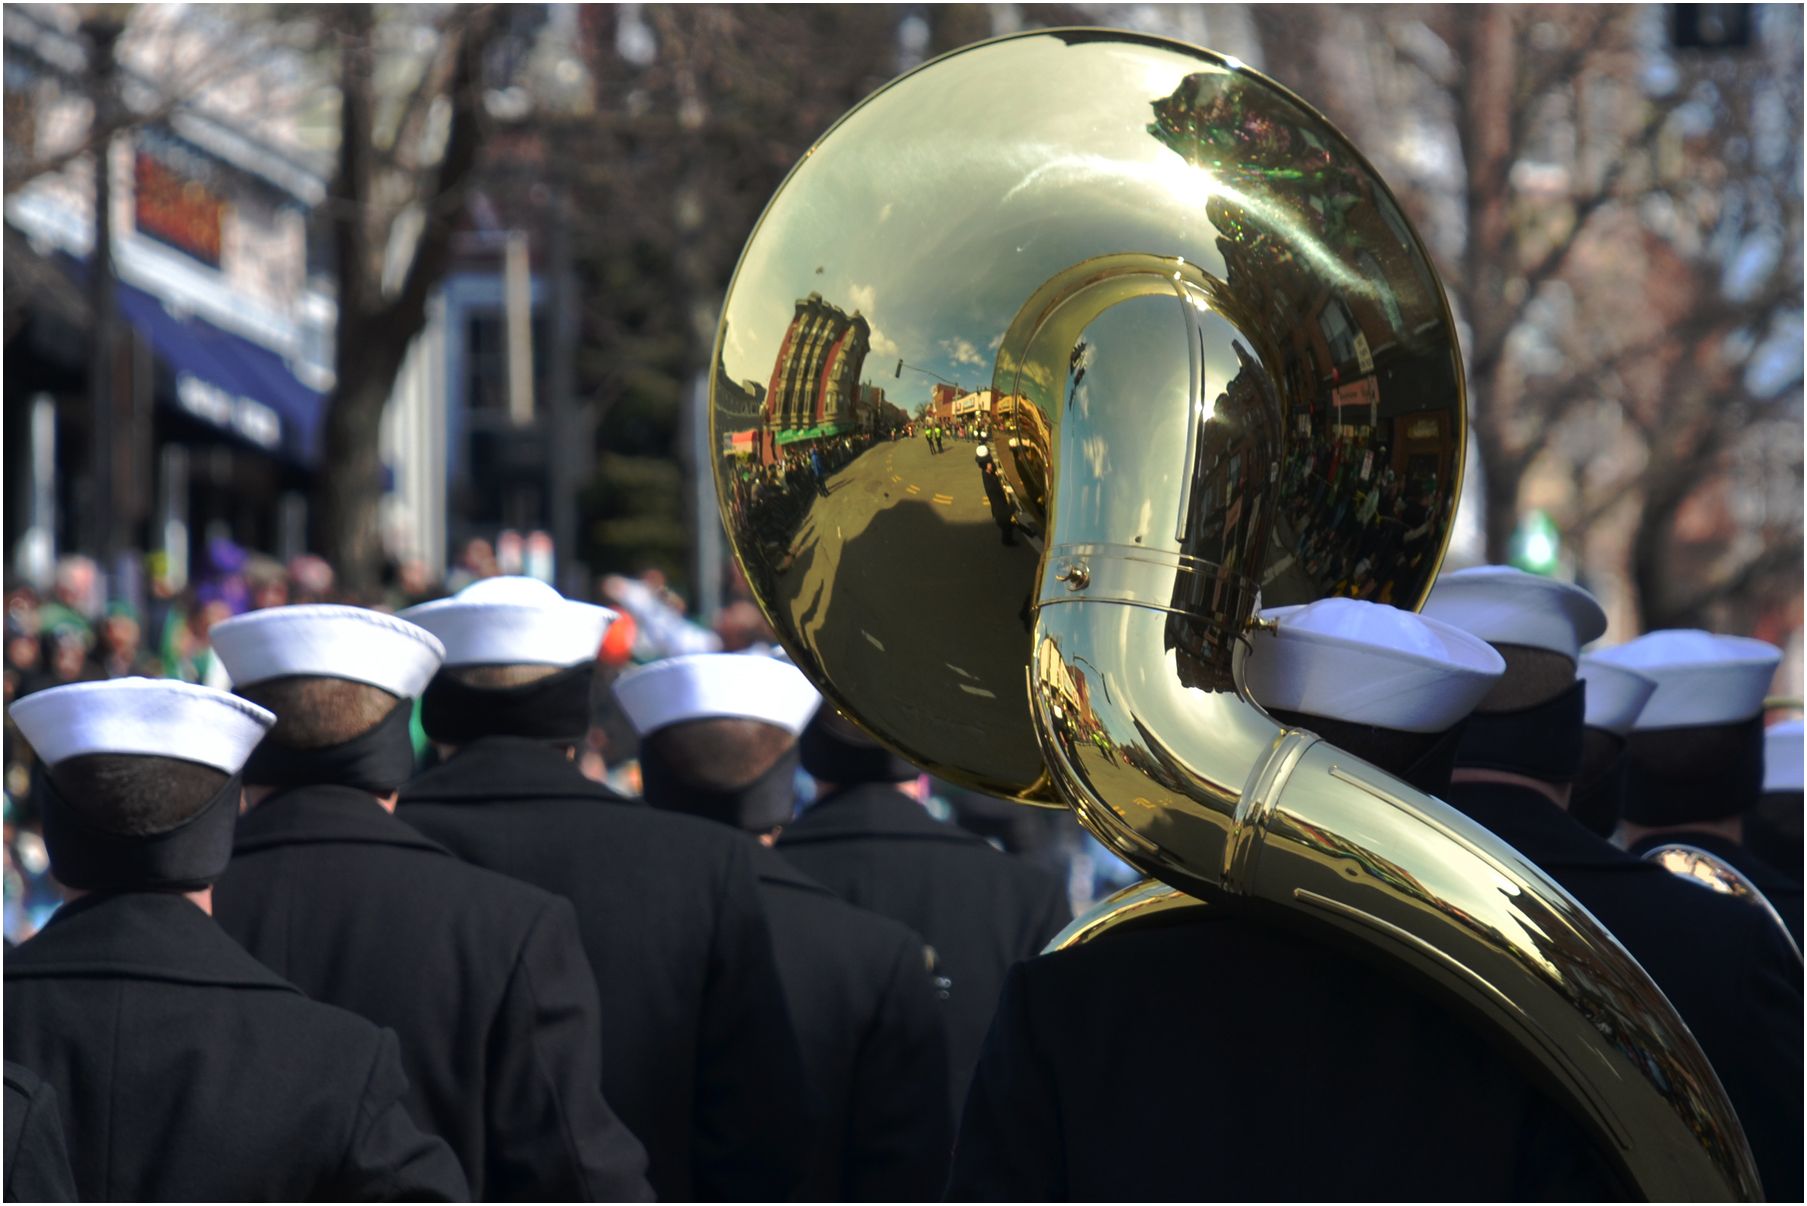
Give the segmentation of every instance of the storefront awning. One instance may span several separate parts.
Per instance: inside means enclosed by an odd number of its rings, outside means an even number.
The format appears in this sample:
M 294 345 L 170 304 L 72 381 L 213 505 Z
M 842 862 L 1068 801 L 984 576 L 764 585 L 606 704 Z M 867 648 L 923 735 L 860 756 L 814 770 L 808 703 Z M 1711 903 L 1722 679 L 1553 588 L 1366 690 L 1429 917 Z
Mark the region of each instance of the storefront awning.
M 119 281 L 116 294 L 120 315 L 145 338 L 173 377 L 173 403 L 185 413 L 293 463 L 312 468 L 318 463 L 320 427 L 325 401 L 323 395 L 301 383 L 277 353 L 195 317 L 176 317 L 154 295 Z
M 781 446 L 796 442 L 828 438 L 842 433 L 846 428 L 839 424 L 830 423 L 806 428 L 780 431 L 776 436 L 777 443 Z

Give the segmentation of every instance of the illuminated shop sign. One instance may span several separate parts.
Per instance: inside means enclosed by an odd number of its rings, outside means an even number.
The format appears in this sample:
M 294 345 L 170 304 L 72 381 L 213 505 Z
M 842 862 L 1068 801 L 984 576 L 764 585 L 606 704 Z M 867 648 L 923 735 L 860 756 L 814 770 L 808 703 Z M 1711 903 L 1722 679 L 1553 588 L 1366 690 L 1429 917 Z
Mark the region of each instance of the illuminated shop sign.
M 166 136 L 151 130 L 139 133 L 134 150 L 134 224 L 139 233 L 166 244 L 214 268 L 220 267 L 224 222 L 228 204 L 213 187 L 218 173 L 208 160 Z

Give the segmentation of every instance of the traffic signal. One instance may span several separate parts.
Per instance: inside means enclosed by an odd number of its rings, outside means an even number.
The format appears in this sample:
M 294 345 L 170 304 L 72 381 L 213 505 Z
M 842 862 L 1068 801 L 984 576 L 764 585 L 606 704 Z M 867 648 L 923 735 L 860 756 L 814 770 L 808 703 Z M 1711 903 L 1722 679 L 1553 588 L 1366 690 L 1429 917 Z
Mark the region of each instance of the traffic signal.
M 1671 45 L 1678 50 L 1719 51 L 1743 50 L 1751 46 L 1753 32 L 1753 6 L 1745 3 L 1679 3 L 1670 6 Z
M 1559 567 L 1561 547 L 1559 530 L 1548 514 L 1541 510 L 1532 510 L 1523 519 L 1509 542 L 1508 562 L 1516 567 L 1527 572 L 1547 577 L 1553 575 Z

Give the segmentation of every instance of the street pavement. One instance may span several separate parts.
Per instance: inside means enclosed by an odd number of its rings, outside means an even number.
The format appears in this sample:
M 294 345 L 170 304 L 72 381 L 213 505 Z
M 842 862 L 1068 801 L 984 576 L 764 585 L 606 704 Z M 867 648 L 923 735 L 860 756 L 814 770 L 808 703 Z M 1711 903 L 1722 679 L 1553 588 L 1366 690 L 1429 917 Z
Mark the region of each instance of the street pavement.
M 876 444 L 828 479 L 829 497 L 816 499 L 792 544 L 792 563 L 778 575 L 774 610 L 787 617 L 794 635 L 831 673 L 840 695 L 859 701 L 863 717 L 931 771 L 981 768 L 984 785 L 1002 793 L 1029 784 L 1041 773 L 1025 689 L 1030 643 L 1029 610 L 1039 555 L 1020 538 L 1006 546 L 987 501 L 973 443 L 948 439 L 938 455 L 920 437 Z

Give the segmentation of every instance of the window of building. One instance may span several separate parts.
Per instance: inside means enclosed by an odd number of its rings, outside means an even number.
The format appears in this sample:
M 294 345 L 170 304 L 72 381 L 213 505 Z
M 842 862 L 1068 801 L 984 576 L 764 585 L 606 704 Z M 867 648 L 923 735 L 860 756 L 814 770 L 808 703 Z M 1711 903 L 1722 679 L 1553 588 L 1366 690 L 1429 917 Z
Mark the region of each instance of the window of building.
M 506 414 L 509 403 L 507 324 L 503 311 L 472 312 L 467 318 L 465 368 L 467 406 L 474 411 Z M 543 315 L 536 315 L 531 327 L 534 393 L 536 410 L 543 400 L 549 334 Z
M 1396 292 L 1390 285 L 1381 263 L 1371 251 L 1364 249 L 1357 254 L 1357 262 L 1363 274 L 1372 285 L 1378 300 L 1385 314 L 1391 334 L 1395 340 L 1404 335 L 1404 323 Z
M 1353 363 L 1356 359 L 1354 340 L 1357 330 L 1352 317 L 1345 305 L 1338 298 L 1332 297 L 1326 303 L 1318 317 L 1320 328 L 1328 345 L 1333 365 L 1341 366 Z

